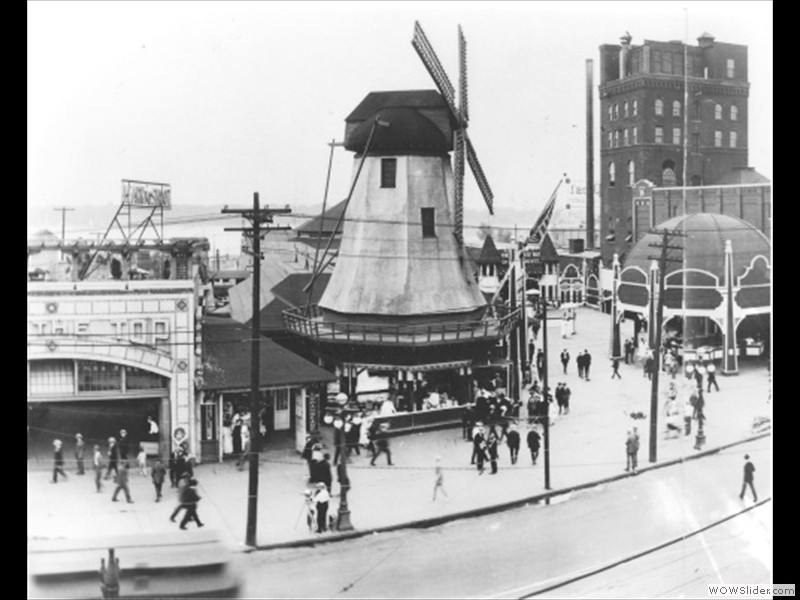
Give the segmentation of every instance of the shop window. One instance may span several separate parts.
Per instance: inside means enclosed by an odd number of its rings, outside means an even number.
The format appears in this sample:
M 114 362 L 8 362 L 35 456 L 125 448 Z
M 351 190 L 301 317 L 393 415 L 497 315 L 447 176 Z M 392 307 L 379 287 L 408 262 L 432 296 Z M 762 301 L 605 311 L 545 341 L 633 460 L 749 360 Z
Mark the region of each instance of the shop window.
M 655 116 L 659 116 L 663 115 L 663 101 L 660 99 L 656 99 L 655 102 Z
M 427 238 L 436 237 L 435 230 L 435 208 L 421 208 L 422 230 L 422 234 L 423 238 Z
M 107 391 L 122 391 L 122 373 L 121 366 L 116 364 L 92 361 L 78 361 L 78 392 L 84 392 Z
M 395 188 L 396 184 L 397 158 L 383 158 L 381 161 L 381 188 Z
M 74 394 L 75 389 L 74 382 L 74 362 L 70 360 L 34 360 L 29 363 L 30 374 L 29 383 L 30 395 L 61 394 Z

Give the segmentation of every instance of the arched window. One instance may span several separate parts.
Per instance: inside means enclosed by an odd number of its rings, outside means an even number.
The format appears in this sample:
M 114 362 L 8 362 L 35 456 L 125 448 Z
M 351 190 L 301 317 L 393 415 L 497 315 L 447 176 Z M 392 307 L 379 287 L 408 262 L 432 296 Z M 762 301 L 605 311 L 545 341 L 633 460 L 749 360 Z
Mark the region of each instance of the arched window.
M 626 119 L 629 115 L 629 105 L 627 101 L 625 101 L 623 105 L 623 114 Z
M 672 106 L 672 116 L 680 116 L 681 114 L 681 102 L 677 100 L 674 100 Z
M 614 186 L 615 184 L 615 163 L 610 161 L 608 169 L 609 181 L 609 186 Z
M 733 121 L 737 121 L 738 119 L 738 107 L 735 105 L 731 105 L 730 110 L 730 120 Z
M 638 128 L 633 126 L 632 131 L 632 142 L 634 145 L 638 143 Z
M 677 182 L 675 171 L 675 162 L 671 160 L 668 160 L 663 163 L 662 168 L 662 187 L 668 187 L 675 186 Z
M 628 147 L 629 143 L 629 137 L 628 130 L 627 128 L 623 130 L 623 145 Z
M 613 120 L 613 107 L 610 103 L 608 106 L 608 119 L 609 121 Z
M 633 116 L 637 116 L 638 112 L 638 101 L 639 100 L 635 99 L 632 102 L 632 112 Z
M 608 148 L 612 148 L 613 146 L 613 132 L 608 132 Z
M 714 115 L 715 120 L 722 120 L 723 116 L 723 108 L 721 104 L 715 104 Z
M 663 101 L 660 99 L 656 99 L 655 102 L 655 115 L 659 116 L 664 114 L 663 113 Z
M 632 187 L 635 181 L 635 165 L 633 160 L 628 161 L 628 185 Z

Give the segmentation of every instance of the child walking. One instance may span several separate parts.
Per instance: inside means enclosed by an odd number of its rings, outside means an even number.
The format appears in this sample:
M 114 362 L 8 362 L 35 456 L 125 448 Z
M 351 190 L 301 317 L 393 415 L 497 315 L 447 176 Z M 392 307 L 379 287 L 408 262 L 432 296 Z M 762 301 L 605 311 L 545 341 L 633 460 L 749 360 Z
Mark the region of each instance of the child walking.
M 137 461 L 139 468 L 140 475 L 144 476 L 148 476 L 147 467 L 147 456 L 145 451 L 141 443 L 138 448 Z
M 450 498 L 449 497 L 444 488 L 444 482 L 443 471 L 441 465 L 441 458 L 437 455 L 435 466 L 435 483 L 433 491 L 433 496 L 432 501 L 436 501 L 437 491 L 441 489 L 446 498 Z

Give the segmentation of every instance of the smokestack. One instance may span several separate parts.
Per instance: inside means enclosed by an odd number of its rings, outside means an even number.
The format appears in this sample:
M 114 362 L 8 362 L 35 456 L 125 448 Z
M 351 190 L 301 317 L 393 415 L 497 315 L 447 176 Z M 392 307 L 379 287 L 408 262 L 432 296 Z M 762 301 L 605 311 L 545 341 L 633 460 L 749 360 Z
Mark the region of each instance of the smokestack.
M 594 203 L 593 158 L 594 154 L 593 149 L 593 63 L 592 59 L 586 59 L 586 176 L 586 248 L 590 250 L 594 248 Z
M 627 55 L 632 37 L 627 31 L 626 34 L 620 38 L 621 46 L 619 57 L 619 79 L 624 79 L 626 76 Z

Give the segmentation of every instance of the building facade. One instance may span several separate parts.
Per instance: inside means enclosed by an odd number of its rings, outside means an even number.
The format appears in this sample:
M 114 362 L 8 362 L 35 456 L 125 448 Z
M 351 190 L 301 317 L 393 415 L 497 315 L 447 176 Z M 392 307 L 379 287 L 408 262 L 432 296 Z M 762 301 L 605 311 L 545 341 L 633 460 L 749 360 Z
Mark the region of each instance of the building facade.
M 194 448 L 197 439 L 194 414 L 196 351 L 199 343 L 194 326 L 200 311 L 195 283 L 191 280 L 141 281 L 110 281 L 29 282 L 27 309 L 27 398 L 29 410 L 29 432 L 48 444 L 54 438 L 71 441 L 76 433 L 82 433 L 87 445 L 98 444 L 105 449 L 107 439 L 125 429 L 133 443 L 148 442 L 150 452 L 166 456 L 170 451 L 172 434 L 180 427 Z M 150 436 L 149 416 L 158 424 L 159 434 Z
M 615 252 L 623 259 L 633 244 L 632 192 L 635 182 L 645 178 L 660 187 L 713 185 L 717 183 L 734 168 L 748 166 L 748 98 L 749 94 L 747 46 L 718 42 L 705 32 L 694 46 L 677 41 L 661 42 L 646 40 L 640 45 L 631 45 L 631 35 L 622 36 L 620 45 L 608 44 L 600 46 L 600 178 L 601 210 L 600 219 L 601 247 L 604 263 L 609 264 Z

